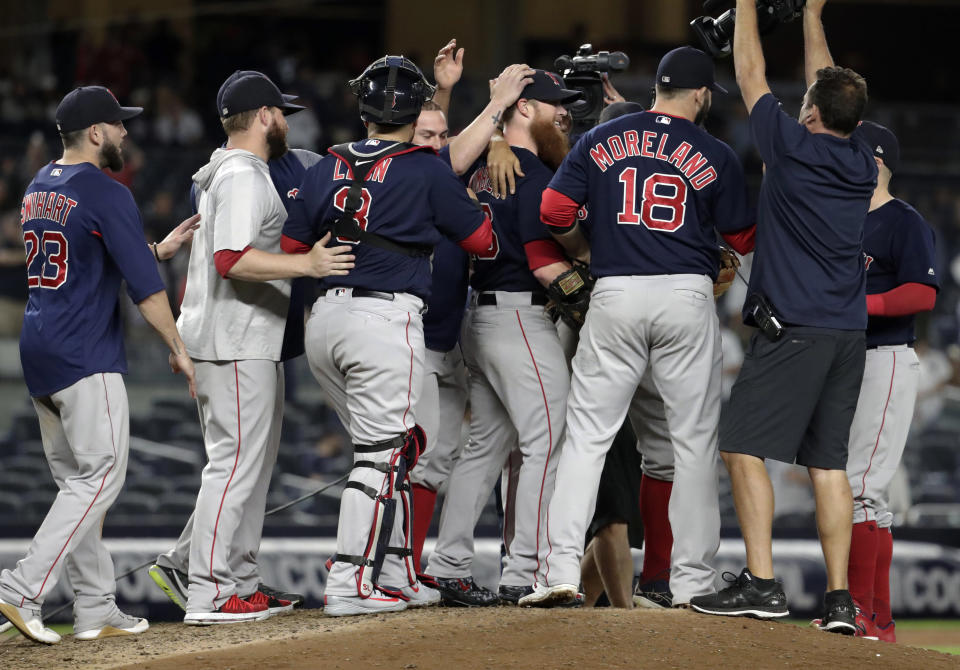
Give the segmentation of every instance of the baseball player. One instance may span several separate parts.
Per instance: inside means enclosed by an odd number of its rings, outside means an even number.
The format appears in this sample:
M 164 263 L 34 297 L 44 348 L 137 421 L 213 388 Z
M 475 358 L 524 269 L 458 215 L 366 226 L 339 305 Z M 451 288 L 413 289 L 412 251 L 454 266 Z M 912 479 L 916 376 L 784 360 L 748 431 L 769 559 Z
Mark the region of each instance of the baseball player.
M 263 523 L 263 515 L 269 481 L 265 478 L 258 481 L 249 503 L 251 512 L 243 517 L 230 558 L 234 575 L 242 585 L 238 590 L 242 593 L 254 593 L 258 591 L 274 599 L 272 611 L 277 613 L 301 606 L 304 601 L 304 595 L 286 592 L 260 582 L 257 558 Z M 155 564 L 148 569 L 152 579 L 176 605 L 185 610 L 187 601 L 190 542 L 193 530 L 192 514 L 173 549 L 159 556 Z M 299 149 L 291 149 L 282 155 L 268 161 L 270 176 L 277 193 L 287 209 L 292 201 L 307 169 L 321 159 L 315 152 Z M 292 279 L 290 300 L 280 357 L 282 363 L 304 354 L 303 337 L 303 319 L 305 284 L 310 278 Z M 221 110 L 224 91 L 239 78 L 258 74 L 253 71 L 237 71 L 224 82 L 217 94 L 217 110 Z M 190 195 L 194 211 L 197 206 L 197 188 L 193 183 Z M 272 463 L 276 461 L 276 454 L 268 453 L 265 462 Z M 279 442 L 270 442 L 267 447 L 278 448 Z
M 122 107 L 107 88 L 87 85 L 66 94 L 56 110 L 56 121 L 65 149 L 62 158 L 41 168 L 26 190 L 21 209 L 29 296 L 20 343 L 23 374 L 39 419 L 44 451 L 59 492 L 26 555 L 13 570 L 0 572 L 0 613 L 28 639 L 49 645 L 60 641 L 60 635 L 42 625 L 41 606 L 65 568 L 76 595 L 74 606 L 74 636 L 82 641 L 146 631 L 149 622 L 122 613 L 115 603 L 114 564 L 100 537 L 103 517 L 120 492 L 125 477 L 129 447 L 129 414 L 123 379 L 127 369 L 118 299 L 122 280 L 146 321 L 160 334 L 170 350 L 171 368 L 184 373 L 194 394 L 194 368 L 177 331 L 155 260 L 144 238 L 141 216 L 129 190 L 102 172 L 107 167 L 116 172 L 123 168 L 121 147 L 127 133 L 122 122 L 141 113 L 142 107 Z M 189 228 L 197 219 L 192 218 L 180 225 Z
M 331 154 L 307 171 L 284 229 L 284 249 L 300 253 L 332 227 L 338 239 L 355 243 L 356 269 L 343 279 L 325 279 L 306 328 L 307 355 L 312 370 L 354 443 L 354 466 L 342 496 L 336 554 L 327 577 L 324 613 L 335 616 L 388 612 L 439 602 L 439 594 L 420 583 L 413 565 L 408 474 L 424 445 L 423 431 L 415 422 L 423 376 L 424 344 L 421 315 L 431 287 L 429 256 L 443 235 L 468 252 L 480 253 L 493 243 L 489 219 L 471 200 L 454 174 L 428 147 L 409 144 L 422 105 L 434 92 L 414 63 L 401 56 L 386 56 L 373 63 L 349 85 L 359 100 L 360 114 L 368 129 L 368 139 L 329 149 Z
M 579 98 L 580 92 L 563 89 L 559 76 L 539 69 L 504 116 L 504 137 L 519 155 L 524 176 L 517 184 L 517 193 L 501 200 L 494 196 L 485 161 L 479 160 L 465 175 L 494 223 L 493 245 L 474 257 L 471 306 L 463 327 L 462 344 L 468 368 L 471 410 L 470 437 L 450 475 L 448 495 L 441 514 L 439 538 L 427 571 L 436 580 L 447 601 L 467 605 L 489 605 L 498 602 L 472 581 L 473 530 L 483 505 L 514 447 L 519 447 L 518 471 L 503 480 L 516 480 L 516 488 L 506 492 L 504 528 L 505 553 L 498 599 L 514 603 L 528 589 L 548 550 L 545 532 L 547 505 L 550 498 L 558 444 L 563 434 L 563 421 L 569 378 L 557 330 L 544 309 L 547 302 L 545 287 L 571 266 L 538 218 L 540 196 L 567 149 L 565 133 L 559 127 L 567 113 L 563 105 Z
M 733 151 L 699 127 L 709 110 L 712 90 L 725 91 L 714 82 L 714 64 L 708 55 L 687 46 L 667 53 L 658 65 L 656 102 L 649 112 L 627 115 L 587 131 L 567 157 L 542 198 L 541 215 L 571 257 L 590 261 L 591 272 L 597 279 L 575 357 L 567 416 L 567 434 L 556 476 L 556 494 L 550 505 L 548 535 L 551 549 L 531 594 L 519 600 L 521 605 L 551 606 L 569 603 L 576 597 L 585 529 L 595 504 L 604 457 L 648 368 L 663 403 L 673 448 L 675 474 L 668 512 L 674 536 L 670 582 L 674 605 L 686 604 L 692 596 L 711 591 L 715 572 L 710 564 L 720 542 L 716 463 L 720 392 L 720 338 L 712 284 L 718 273 L 717 231 L 730 235 L 749 229 L 743 171 Z M 589 201 L 591 226 L 589 246 L 576 224 L 577 209 Z
M 919 379 L 919 362 L 913 349 L 915 314 L 933 309 L 939 287 L 935 261 L 935 233 L 914 208 L 889 193 L 890 179 L 899 166 L 899 141 L 889 129 L 865 120 L 853 135 L 871 148 L 880 173 L 864 225 L 863 250 L 865 258 L 868 323 L 866 333 L 866 357 L 862 384 L 850 430 L 849 453 L 846 470 L 854 501 L 852 536 L 848 569 L 849 591 L 861 610 L 856 634 L 895 642 L 895 628 L 891 617 L 889 571 L 892 552 L 891 515 L 887 508 L 889 484 L 900 462 L 913 414 Z
M 467 397 L 466 371 L 459 344 L 459 336 L 467 295 L 469 259 L 465 251 L 445 237 L 435 247 L 432 262 L 432 287 L 427 311 L 423 318 L 425 353 L 424 383 L 417 409 L 418 422 L 424 430 L 429 447 L 421 456 L 410 476 L 413 502 L 413 559 L 416 570 L 420 575 L 422 549 L 434 512 L 437 493 L 450 474 L 456 453 L 460 446 L 463 420 Z M 438 88 L 433 100 L 425 102 L 417 121 L 413 143 L 431 147 L 461 175 L 480 155 L 497 127 L 497 119 L 518 97 L 533 70 L 523 65 L 513 65 L 504 70 L 492 87 L 490 103 L 463 132 L 450 143 L 445 111 L 436 101 L 449 101 L 449 91 L 459 79 L 462 72 L 463 49 L 455 51 L 456 41 L 452 40 L 439 53 L 434 63 L 434 73 Z
M 236 553 L 258 547 L 265 499 L 278 447 L 283 404 L 283 336 L 289 313 L 290 278 L 345 273 L 351 266 L 346 247 L 325 248 L 326 239 L 320 240 L 308 254 L 292 257 L 278 252 L 287 210 L 271 179 L 267 161 L 287 153 L 285 114 L 301 110 L 264 75 L 252 71 L 230 78 L 223 90 L 218 112 L 227 135 L 227 148 L 214 151 L 209 162 L 194 175 L 198 209 L 205 223 L 191 250 L 186 287 L 179 323 L 189 352 L 197 367 L 199 413 L 208 462 L 203 471 L 189 545 L 189 585 L 184 622 L 190 625 L 225 624 L 262 619 L 292 604 L 258 590 L 254 558 L 238 561 Z
M 758 326 L 724 412 L 720 429 L 721 455 L 730 474 L 734 500 L 745 544 L 747 566 L 724 590 L 692 599 L 691 607 L 705 614 L 775 618 L 789 615 L 785 591 L 774 577 L 772 552 L 773 490 L 764 462 L 766 458 L 805 466 L 811 478 L 816 500 L 818 533 L 825 560 L 827 581 L 821 630 L 854 635 L 856 610 L 846 585 L 853 502 L 845 473 L 850 427 L 863 374 L 864 328 L 867 322 L 861 242 L 864 221 L 877 177 L 875 161 L 865 146 L 851 138 L 867 101 L 867 83 L 854 71 L 833 66 L 820 17 L 825 0 L 807 0 L 803 12 L 805 74 L 808 87 L 798 121 L 785 114 L 767 84 L 755 3 L 738 0 L 736 33 L 733 48 L 737 77 L 750 119 L 750 130 L 766 169 L 758 203 L 757 243 L 743 315 L 746 324 Z

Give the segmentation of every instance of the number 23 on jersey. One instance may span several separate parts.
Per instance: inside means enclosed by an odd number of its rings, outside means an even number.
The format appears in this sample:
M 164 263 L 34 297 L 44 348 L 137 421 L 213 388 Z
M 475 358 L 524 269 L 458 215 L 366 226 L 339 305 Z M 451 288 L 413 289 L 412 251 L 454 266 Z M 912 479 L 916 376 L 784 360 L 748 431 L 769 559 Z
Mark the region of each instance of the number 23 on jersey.
M 64 235 L 58 231 L 43 231 L 41 236 L 37 231 L 25 230 L 23 235 L 26 252 L 26 260 L 28 287 L 37 287 L 56 290 L 65 283 L 68 273 L 68 244 Z

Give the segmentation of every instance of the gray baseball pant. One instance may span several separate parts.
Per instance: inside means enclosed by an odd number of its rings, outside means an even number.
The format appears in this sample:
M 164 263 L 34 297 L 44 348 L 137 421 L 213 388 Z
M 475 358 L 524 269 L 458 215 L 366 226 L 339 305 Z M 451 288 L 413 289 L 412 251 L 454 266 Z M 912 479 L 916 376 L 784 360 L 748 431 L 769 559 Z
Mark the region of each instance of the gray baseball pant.
M 81 612 L 94 618 L 111 613 L 114 606 L 115 582 L 113 562 L 101 539 L 103 517 L 118 496 L 125 479 L 129 449 L 129 418 L 127 398 L 122 376 L 117 373 L 99 373 L 86 377 L 53 395 L 32 399 L 38 415 L 45 456 L 59 491 L 24 557 L 14 569 L 0 572 L 0 598 L 21 607 L 27 600 L 39 605 L 57 583 L 65 568 L 76 595 L 75 613 Z

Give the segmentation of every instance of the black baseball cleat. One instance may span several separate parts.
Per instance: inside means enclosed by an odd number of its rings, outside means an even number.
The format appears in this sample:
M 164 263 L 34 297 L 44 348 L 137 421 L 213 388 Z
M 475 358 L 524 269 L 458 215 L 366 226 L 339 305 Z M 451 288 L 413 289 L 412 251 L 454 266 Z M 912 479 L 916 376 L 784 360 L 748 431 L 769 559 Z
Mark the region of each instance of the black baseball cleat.
M 258 586 L 258 591 L 275 600 L 282 600 L 289 601 L 296 608 L 302 607 L 305 601 L 305 597 L 301 594 L 285 592 L 270 586 L 260 583 Z
M 519 600 L 526 595 L 533 593 L 534 589 L 531 585 L 518 586 L 504 585 L 500 585 L 498 589 L 498 593 L 500 604 L 507 605 L 517 605 Z
M 692 597 L 689 604 L 693 610 L 706 614 L 726 616 L 743 616 L 761 619 L 771 619 L 789 616 L 786 598 L 781 584 L 777 581 L 767 588 L 760 588 L 748 568 L 744 568 L 738 577 L 731 572 L 724 572 L 722 578 L 732 585 L 714 594 Z
M 849 590 L 835 590 L 824 594 L 824 615 L 819 624 L 819 629 L 828 632 L 850 635 L 855 634 L 857 630 L 856 621 L 857 610 Z
M 485 607 L 499 605 L 500 599 L 496 593 L 475 583 L 472 576 L 462 578 L 450 578 L 434 577 L 436 588 L 441 593 L 443 605 L 474 607 Z

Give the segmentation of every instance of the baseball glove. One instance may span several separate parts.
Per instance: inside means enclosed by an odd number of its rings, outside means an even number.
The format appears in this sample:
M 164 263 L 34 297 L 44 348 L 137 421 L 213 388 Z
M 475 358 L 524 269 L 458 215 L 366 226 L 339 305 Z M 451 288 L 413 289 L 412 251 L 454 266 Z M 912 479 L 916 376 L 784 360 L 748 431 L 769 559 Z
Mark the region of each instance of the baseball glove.
M 561 319 L 571 328 L 578 331 L 583 325 L 590 298 L 590 293 L 595 283 L 594 278 L 590 276 L 587 267 L 578 263 L 574 263 L 573 267 L 557 276 L 546 289 L 550 302 L 547 307 L 551 314 Z
M 736 253 L 725 247 L 720 247 L 720 269 L 717 279 L 714 283 L 714 297 L 718 298 L 724 294 L 730 287 L 736 278 L 736 272 L 740 265 L 740 261 Z

